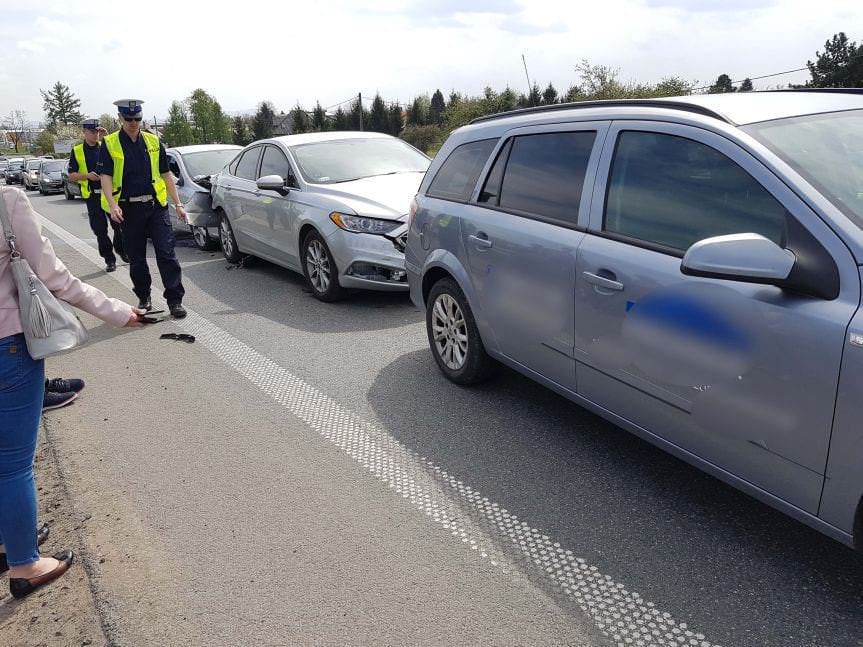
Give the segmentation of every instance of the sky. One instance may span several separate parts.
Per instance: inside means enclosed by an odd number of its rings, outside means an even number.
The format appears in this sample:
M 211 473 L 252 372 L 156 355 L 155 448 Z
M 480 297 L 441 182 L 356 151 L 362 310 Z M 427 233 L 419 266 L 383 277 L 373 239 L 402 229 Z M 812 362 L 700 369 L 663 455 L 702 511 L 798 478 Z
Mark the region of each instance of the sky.
M 4 2 L 0 18 L 0 121 L 13 110 L 24 110 L 32 124 L 45 119 L 40 91 L 61 80 L 82 100 L 81 112 L 92 117 L 112 111 L 115 98 L 143 98 L 146 118 L 164 118 L 172 100 L 182 100 L 199 86 L 217 98 L 226 112 L 251 112 L 263 99 L 286 111 L 299 104 L 310 110 L 318 99 L 325 108 L 362 92 L 365 98 L 379 92 L 385 100 L 405 103 L 417 95 L 439 89 L 479 95 L 485 86 L 526 91 L 525 56 L 530 79 L 543 87 L 551 81 L 560 92 L 580 81 L 575 67 L 583 60 L 620 69 L 620 79 L 652 83 L 672 74 L 707 86 L 724 72 L 735 80 L 803 67 L 835 32 L 845 31 L 851 40 L 863 42 L 863 2 L 856 0 L 609 0 L 588 3 L 541 0 L 402 0 L 287 2 L 256 0 L 228 3 L 170 0 L 107 4 L 102 0 Z M 757 89 L 806 80 L 807 72 L 754 82 Z

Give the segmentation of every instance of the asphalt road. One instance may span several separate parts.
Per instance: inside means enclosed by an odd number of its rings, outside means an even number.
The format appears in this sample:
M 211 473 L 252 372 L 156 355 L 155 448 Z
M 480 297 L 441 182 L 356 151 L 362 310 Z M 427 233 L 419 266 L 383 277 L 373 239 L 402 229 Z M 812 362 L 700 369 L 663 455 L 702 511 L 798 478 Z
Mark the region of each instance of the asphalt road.
M 181 325 L 167 322 L 140 332 L 117 332 L 89 319 L 94 341 L 85 349 L 50 362 L 48 373 L 87 378 L 85 397 L 48 419 L 50 435 L 64 457 L 77 510 L 93 515 L 85 528 L 93 551 L 106 561 L 93 565 L 103 620 L 116 644 L 393 644 L 708 645 L 766 647 L 863 646 L 863 560 L 848 549 L 686 465 L 510 370 L 480 388 L 457 388 L 439 374 L 427 348 L 422 315 L 404 295 L 358 293 L 340 304 L 321 304 L 306 294 L 301 277 L 260 260 L 230 269 L 218 253 L 203 253 L 183 238 L 177 243 L 192 316 Z M 95 245 L 81 202 L 32 195 L 37 210 L 54 225 L 45 231 L 74 272 L 112 294 L 132 300 L 125 265 L 110 277 L 93 263 Z M 157 333 L 176 330 L 197 334 L 196 345 L 159 341 Z

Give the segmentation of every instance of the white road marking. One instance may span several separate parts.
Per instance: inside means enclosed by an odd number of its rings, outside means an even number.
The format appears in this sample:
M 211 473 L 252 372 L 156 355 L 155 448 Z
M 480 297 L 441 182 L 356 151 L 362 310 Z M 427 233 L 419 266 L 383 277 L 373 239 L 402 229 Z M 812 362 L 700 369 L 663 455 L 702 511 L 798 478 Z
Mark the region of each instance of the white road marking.
M 569 549 L 517 517 L 435 464 L 407 448 L 383 429 L 363 420 L 328 396 L 192 310 L 188 309 L 188 317 L 175 323 L 195 336 L 199 343 L 320 435 L 338 447 L 412 505 L 439 524 L 469 549 L 507 574 L 518 576 L 517 568 L 505 552 L 497 548 L 488 528 L 522 559 L 529 561 L 593 620 L 598 628 L 620 647 L 718 647 L 702 634 L 689 628 L 607 575 L 603 574 Z M 42 217 L 42 226 L 99 267 L 103 262 L 97 251 L 60 226 Z M 131 289 L 131 280 L 125 272 L 110 274 L 112 278 Z

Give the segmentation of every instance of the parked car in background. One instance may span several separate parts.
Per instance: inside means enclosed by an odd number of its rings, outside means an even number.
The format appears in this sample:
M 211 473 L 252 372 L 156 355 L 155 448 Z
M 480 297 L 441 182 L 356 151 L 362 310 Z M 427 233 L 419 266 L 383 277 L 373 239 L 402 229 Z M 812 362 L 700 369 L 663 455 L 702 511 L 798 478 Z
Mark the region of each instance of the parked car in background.
M 838 90 L 697 95 L 670 99 L 591 102 L 526 110 L 480 119 L 452 134 L 429 169 L 414 203 L 405 259 L 413 302 L 425 309 L 429 346 L 442 373 L 457 384 L 473 383 L 488 375 L 496 360 L 509 366 L 660 447 L 840 541 L 863 549 L 863 312 L 860 308 L 863 242 L 863 94 Z
M 180 199 L 185 209 L 188 222 L 182 222 L 177 218 L 174 204 L 170 200 L 168 207 L 173 226 L 181 231 L 191 231 L 199 250 L 211 250 L 219 247 L 218 231 L 219 219 L 212 207 L 210 178 L 228 164 L 243 147 L 234 145 L 212 144 L 214 145 L 196 145 L 170 148 L 166 151 L 170 169 L 177 179 L 177 188 Z
M 26 164 L 23 157 L 19 157 L 15 158 L 9 158 L 7 161 L 7 167 L 4 176 L 5 182 L 7 185 L 20 184 L 23 182 L 23 177 Z
M 220 215 L 220 239 L 225 258 L 236 264 L 246 254 L 257 256 L 304 274 L 315 297 L 325 302 L 342 298 L 346 288 L 407 291 L 403 254 L 408 207 L 430 162 L 428 157 L 403 141 L 385 134 L 362 132 L 333 132 L 285 136 L 256 142 L 250 145 L 213 179 L 213 206 Z
M 38 189 L 40 174 L 40 170 L 43 160 L 38 158 L 26 160 L 25 167 L 22 177 L 23 188 L 26 190 L 34 190 Z
M 5 180 L 5 171 L 8 166 L 8 160 L 4 159 L 3 159 L 1 160 L 0 161 L 0 178 L 4 178 Z
M 64 195 L 67 200 L 72 200 L 76 197 L 82 198 L 80 184 L 77 182 L 69 179 L 68 174 L 69 160 L 65 160 L 61 172 L 61 176 L 63 184 L 62 189 Z
M 62 170 L 69 163 L 65 160 L 44 159 L 40 167 L 40 174 L 38 182 L 38 187 L 40 194 L 45 195 L 51 193 L 63 192 L 63 185 Z

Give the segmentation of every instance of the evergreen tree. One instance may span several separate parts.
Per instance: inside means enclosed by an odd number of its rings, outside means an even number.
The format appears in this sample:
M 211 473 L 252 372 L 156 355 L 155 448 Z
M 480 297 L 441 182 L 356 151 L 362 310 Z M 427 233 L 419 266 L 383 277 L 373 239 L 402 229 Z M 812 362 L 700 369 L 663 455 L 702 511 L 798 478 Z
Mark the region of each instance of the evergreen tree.
M 543 91 L 541 101 L 542 105 L 550 105 L 558 103 L 558 93 L 551 82 L 550 82 L 545 90 Z
M 394 136 L 399 136 L 404 126 L 404 120 L 402 107 L 398 104 L 394 104 L 390 106 L 388 113 L 389 121 L 389 126 L 388 133 Z
M 180 101 L 173 101 L 169 110 L 168 120 L 163 130 L 163 136 L 166 146 L 172 147 L 188 145 L 198 143 L 190 123 L 185 106 Z
M 415 98 L 408 110 L 407 121 L 407 125 L 421 126 L 429 124 L 429 111 L 430 103 L 426 97 L 421 96 Z
M 59 124 L 80 124 L 83 118 L 78 111 L 81 101 L 70 91 L 69 87 L 58 81 L 49 91 L 40 90 L 43 100 L 43 105 L 49 125 Z
M 350 120 L 348 115 L 344 111 L 341 107 L 338 107 L 334 117 L 333 129 L 337 131 L 345 131 L 350 129 Z
M 325 111 L 318 100 L 313 112 L 312 123 L 313 130 L 317 132 L 322 132 L 328 130 L 328 124 Z
M 463 99 L 462 94 L 454 90 L 452 90 L 449 97 L 448 105 L 451 107 L 460 103 Z
M 430 106 L 430 123 L 437 125 L 441 124 L 446 105 L 443 94 L 438 88 L 431 97 Z
M 735 91 L 731 78 L 726 74 L 721 74 L 713 85 L 711 85 L 708 92 L 711 94 L 720 93 L 730 93 Z
M 740 88 L 739 86 L 738 92 L 748 92 L 753 91 L 753 85 L 751 79 L 745 78 L 741 83 Z
M 241 146 L 245 146 L 252 142 L 252 137 L 246 117 L 241 116 L 237 116 L 233 119 L 232 128 L 232 143 Z
M 272 137 L 273 129 L 274 108 L 269 102 L 265 101 L 260 104 L 256 113 L 253 119 L 253 123 L 252 127 L 254 140 L 266 139 Z
M 349 116 L 349 129 L 354 130 L 368 130 L 370 117 L 369 112 L 360 103 L 359 99 L 352 101 Z
M 370 122 L 367 129 L 375 132 L 386 133 L 390 131 L 389 117 L 386 106 L 380 94 L 376 94 L 372 103 L 370 114 Z
M 824 53 L 816 52 L 816 62 L 806 61 L 812 78 L 806 85 L 810 87 L 822 88 L 826 87 L 855 88 L 863 87 L 863 42 L 859 46 L 854 42 L 850 42 L 843 31 L 834 35 L 831 40 L 826 41 Z
M 305 110 L 298 104 L 291 113 L 292 119 L 292 134 L 300 134 L 310 132 L 312 128 L 312 122 Z

